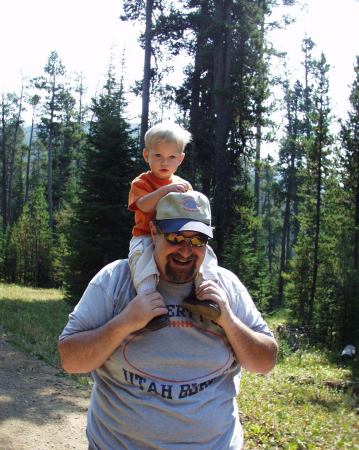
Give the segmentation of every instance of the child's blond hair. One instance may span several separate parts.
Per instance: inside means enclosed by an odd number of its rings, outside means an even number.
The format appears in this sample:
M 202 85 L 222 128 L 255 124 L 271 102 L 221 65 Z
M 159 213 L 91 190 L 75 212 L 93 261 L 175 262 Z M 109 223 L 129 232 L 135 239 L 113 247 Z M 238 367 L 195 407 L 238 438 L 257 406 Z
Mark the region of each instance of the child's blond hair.
M 186 130 L 179 125 L 173 122 L 163 122 L 155 125 L 148 130 L 145 135 L 145 146 L 148 151 L 155 145 L 159 142 L 163 141 L 171 143 L 176 143 L 181 154 L 183 152 L 186 146 L 191 140 L 191 134 Z

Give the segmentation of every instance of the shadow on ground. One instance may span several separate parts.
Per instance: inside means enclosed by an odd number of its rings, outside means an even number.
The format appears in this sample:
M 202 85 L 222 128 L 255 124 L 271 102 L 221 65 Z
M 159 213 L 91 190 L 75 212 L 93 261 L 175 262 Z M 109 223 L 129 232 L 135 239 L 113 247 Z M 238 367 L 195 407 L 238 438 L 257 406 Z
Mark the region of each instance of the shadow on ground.
M 70 414 L 74 414 L 82 416 L 86 415 L 90 392 L 89 388 L 77 386 L 73 381 L 63 377 L 58 370 L 17 350 L 6 341 L 4 334 L 0 334 L 0 424 L 5 421 L 19 419 L 32 422 L 39 425 L 53 421 L 58 423 Z

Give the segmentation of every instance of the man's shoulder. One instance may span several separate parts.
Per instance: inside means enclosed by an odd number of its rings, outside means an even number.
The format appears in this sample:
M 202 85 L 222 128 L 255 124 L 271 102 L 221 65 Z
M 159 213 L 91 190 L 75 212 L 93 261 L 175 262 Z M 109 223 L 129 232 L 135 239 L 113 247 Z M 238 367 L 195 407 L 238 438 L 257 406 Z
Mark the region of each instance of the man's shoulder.
M 127 259 L 120 259 L 112 262 L 103 267 L 93 278 L 90 283 L 97 286 L 108 295 L 117 298 L 120 292 L 121 291 L 125 291 L 133 294 L 134 290 L 129 265 Z
M 106 276 L 112 276 L 116 273 L 119 272 L 126 271 L 129 266 L 128 263 L 128 259 L 119 259 L 105 265 L 102 269 L 99 270 L 99 271 L 95 276 L 92 281 L 94 281 L 98 279 L 100 279 Z
M 227 289 L 232 289 L 238 292 L 247 292 L 247 290 L 243 284 L 235 274 L 231 271 L 223 267 L 218 266 L 218 267 L 217 271 L 220 283 Z
M 226 282 L 237 283 L 242 284 L 237 276 L 231 271 L 223 267 L 219 266 L 218 267 L 217 269 L 220 279 L 224 281 L 222 282 Z

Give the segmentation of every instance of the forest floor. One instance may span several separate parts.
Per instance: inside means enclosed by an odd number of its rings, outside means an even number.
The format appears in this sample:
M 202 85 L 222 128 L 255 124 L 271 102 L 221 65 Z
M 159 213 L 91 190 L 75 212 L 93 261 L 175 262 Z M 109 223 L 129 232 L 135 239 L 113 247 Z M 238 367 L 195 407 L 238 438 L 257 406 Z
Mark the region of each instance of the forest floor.
M 61 372 L 45 363 L 15 348 L 7 341 L 5 333 L 0 331 L 0 450 L 63 450 L 68 449 L 87 450 L 87 442 L 85 432 L 87 407 L 89 402 L 90 389 L 68 378 L 61 376 Z

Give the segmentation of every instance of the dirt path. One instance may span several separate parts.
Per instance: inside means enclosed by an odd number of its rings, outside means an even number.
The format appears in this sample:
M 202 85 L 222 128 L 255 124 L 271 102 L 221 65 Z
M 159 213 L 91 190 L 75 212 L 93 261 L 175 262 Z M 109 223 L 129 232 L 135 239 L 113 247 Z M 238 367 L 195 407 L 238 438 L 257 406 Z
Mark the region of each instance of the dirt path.
M 73 382 L 60 376 L 56 369 L 17 350 L 7 342 L 4 334 L 0 332 L 0 450 L 63 450 L 68 449 L 87 450 L 87 442 L 85 434 L 86 413 L 89 400 L 90 390 L 86 388 L 80 388 Z

